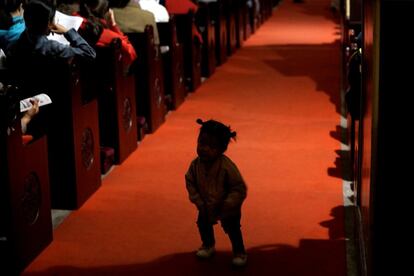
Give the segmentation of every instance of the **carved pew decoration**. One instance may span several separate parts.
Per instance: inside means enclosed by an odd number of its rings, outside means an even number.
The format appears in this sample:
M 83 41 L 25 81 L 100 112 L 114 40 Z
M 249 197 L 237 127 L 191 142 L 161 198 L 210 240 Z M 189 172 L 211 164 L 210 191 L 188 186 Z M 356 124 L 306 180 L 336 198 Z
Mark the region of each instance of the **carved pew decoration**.
M 153 133 L 164 123 L 167 110 L 165 102 L 164 81 L 162 62 L 159 46 L 154 44 L 153 30 L 152 26 L 147 25 L 145 29 L 144 33 L 125 33 L 138 54 L 138 57 L 132 69 L 135 76 L 136 84 L 136 91 L 137 113 L 137 117 L 145 117 L 148 127 L 149 133 Z
M 0 271 L 9 271 L 10 275 L 18 275 L 32 260 L 38 256 L 41 252 L 52 240 L 52 230 L 47 151 L 47 141 L 45 135 L 24 145 L 22 139 L 19 102 L 10 88 L 0 93 L 0 210 Z
M 160 38 L 160 42 L 162 46 L 166 46 L 170 49 L 162 54 L 162 58 L 164 67 L 165 91 L 167 108 L 170 110 L 175 110 L 184 102 L 187 92 L 184 82 L 183 51 L 183 45 L 178 42 L 176 26 L 175 17 L 171 15 L 169 22 L 161 23 L 157 23 L 157 26 Z
M 99 125 L 101 142 L 101 146 L 113 148 L 115 153 L 115 164 L 121 164 L 137 147 L 137 131 L 136 110 L 135 81 L 134 76 L 125 70 L 122 60 L 121 43 L 120 39 L 115 39 L 109 47 L 96 47 L 97 56 L 94 70 L 93 68 L 94 76 L 95 88 L 98 92 L 99 116 Z

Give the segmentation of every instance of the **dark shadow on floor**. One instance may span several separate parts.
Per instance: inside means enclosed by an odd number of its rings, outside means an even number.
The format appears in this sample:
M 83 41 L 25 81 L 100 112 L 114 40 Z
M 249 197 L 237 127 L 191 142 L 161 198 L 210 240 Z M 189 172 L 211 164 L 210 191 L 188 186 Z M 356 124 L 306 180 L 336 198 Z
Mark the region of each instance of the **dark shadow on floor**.
M 349 139 L 348 130 L 345 128 L 339 125 L 337 125 L 335 129 L 335 131 L 330 131 L 330 133 L 329 133 L 331 137 L 340 142 L 347 145 L 349 144 Z
M 335 105 L 335 109 L 338 114 L 341 114 L 340 79 L 340 51 L 339 40 L 329 44 L 319 44 L 313 45 L 299 44 L 277 45 L 255 46 L 246 48 L 249 52 L 250 50 L 261 53 L 261 57 L 263 62 L 275 70 L 286 76 L 297 77 L 303 76 L 311 78 L 316 83 L 316 90 L 327 94 L 331 102 Z
M 347 181 L 351 181 L 353 180 L 350 166 L 350 151 L 348 150 L 337 150 L 335 151 L 338 156 L 336 158 L 334 163 L 334 167 L 329 167 L 327 170 L 328 175 L 334 177 L 342 179 Z
M 340 23 L 340 16 L 339 11 L 338 11 L 332 6 L 330 2 L 326 2 L 326 5 L 321 6 L 320 2 L 315 2 L 311 0 L 303 0 L 303 3 L 301 3 L 300 7 L 303 14 L 314 16 L 323 17 L 334 22 L 338 24 Z
M 45 271 L 25 273 L 22 275 L 35 276 L 46 276 L 55 275 L 64 276 L 75 275 L 79 276 L 128 275 L 152 275 L 157 276 L 174 275 L 193 275 L 197 276 L 212 275 L 223 276 L 227 275 L 284 276 L 346 276 L 345 234 L 344 219 L 346 210 L 344 206 L 335 206 L 330 212 L 331 219 L 319 222 L 319 226 L 328 229 L 329 239 L 300 239 L 298 247 L 284 244 L 270 244 L 247 248 L 248 258 L 248 265 L 242 269 L 234 269 L 231 265 L 232 254 L 228 251 L 219 251 L 209 260 L 200 261 L 195 256 L 194 252 L 187 252 L 168 255 L 147 263 L 130 264 L 113 266 L 91 267 L 56 266 Z
M 344 240 L 320 240 L 302 239 L 298 248 L 287 245 L 279 244 L 274 244 L 261 246 L 248 249 L 249 258 L 247 267 L 243 269 L 233 269 L 230 264 L 231 260 L 231 252 L 217 252 L 213 259 L 206 261 L 200 261 L 196 259 L 193 252 L 174 254 L 163 257 L 148 263 L 101 267 L 91 267 L 85 268 L 65 266 L 59 266 L 37 273 L 25 273 L 24 275 L 42 276 L 51 275 L 89 275 L 188 275 L 272 275 L 301 276 L 305 275 L 310 276 L 338 276 L 345 275 L 344 258 L 339 252 L 343 253 L 344 244 Z

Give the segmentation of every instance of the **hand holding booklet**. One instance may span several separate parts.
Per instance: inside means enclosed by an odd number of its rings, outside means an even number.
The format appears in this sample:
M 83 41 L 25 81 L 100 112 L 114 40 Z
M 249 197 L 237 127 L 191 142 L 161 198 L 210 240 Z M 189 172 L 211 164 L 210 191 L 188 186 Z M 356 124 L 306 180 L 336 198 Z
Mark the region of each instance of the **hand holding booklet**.
M 52 103 L 51 99 L 50 98 L 47 94 L 42 93 L 37 95 L 20 101 L 20 111 L 23 112 L 24 112 L 30 109 L 32 106 L 31 100 L 36 99 L 39 101 L 39 107 L 45 105 Z
M 78 16 L 73 16 L 67 15 L 58 11 L 56 11 L 54 20 L 56 24 L 59 24 L 63 26 L 68 30 L 72 28 L 73 28 L 77 31 L 81 25 L 83 21 L 83 18 Z M 48 37 L 49 40 L 54 40 L 59 42 L 63 44 L 69 45 L 70 44 L 62 34 L 59 34 L 51 33 Z

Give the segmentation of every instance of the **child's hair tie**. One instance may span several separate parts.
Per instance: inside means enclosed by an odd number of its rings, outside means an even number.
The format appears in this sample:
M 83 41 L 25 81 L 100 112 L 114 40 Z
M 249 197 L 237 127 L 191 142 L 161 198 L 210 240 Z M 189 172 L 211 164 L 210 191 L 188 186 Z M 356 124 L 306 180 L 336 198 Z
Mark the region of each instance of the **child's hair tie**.
M 196 121 L 198 124 L 202 125 L 205 123 L 201 120 L 203 119 L 198 118 Z

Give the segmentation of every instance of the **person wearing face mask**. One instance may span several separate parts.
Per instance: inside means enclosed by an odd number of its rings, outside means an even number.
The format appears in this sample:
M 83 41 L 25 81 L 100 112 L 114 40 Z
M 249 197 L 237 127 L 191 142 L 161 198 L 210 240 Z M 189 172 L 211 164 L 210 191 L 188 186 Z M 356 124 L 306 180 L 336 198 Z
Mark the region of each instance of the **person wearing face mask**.
M 23 15 L 23 0 L 4 0 L 0 2 L 0 49 L 6 49 L 10 43 L 15 41 L 19 38 L 21 33 L 25 30 L 25 25 Z

